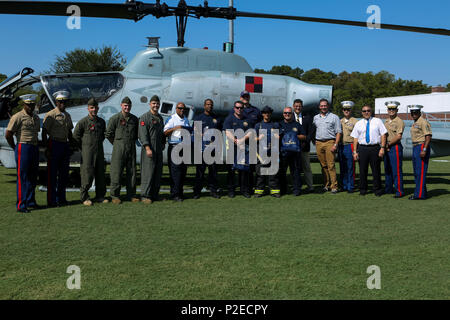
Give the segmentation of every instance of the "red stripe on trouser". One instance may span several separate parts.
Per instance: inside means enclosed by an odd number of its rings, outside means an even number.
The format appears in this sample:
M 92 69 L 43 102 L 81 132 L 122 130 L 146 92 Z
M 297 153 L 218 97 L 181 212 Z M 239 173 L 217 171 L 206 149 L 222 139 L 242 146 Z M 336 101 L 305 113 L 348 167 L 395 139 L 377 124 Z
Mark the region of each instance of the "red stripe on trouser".
M 419 198 L 422 198 L 423 179 L 424 162 L 424 158 L 420 157 L 421 159 L 421 172 L 420 185 Z M 424 146 L 422 143 L 421 148 L 421 153 L 423 150 L 423 146 Z
M 400 184 L 400 170 L 399 172 L 400 163 L 398 147 L 398 143 L 396 146 L 396 150 L 397 166 L 397 175 L 398 179 L 397 184 L 397 189 L 401 197 L 402 193 L 400 189 L 401 185 Z
M 355 184 L 355 170 L 356 172 L 355 165 L 355 161 L 353 157 L 354 147 L 353 148 L 353 144 L 354 143 L 350 144 L 352 153 L 353 169 L 353 181 Z
M 17 208 L 19 211 L 22 200 L 22 194 L 21 189 L 22 187 L 21 174 L 20 170 L 21 166 L 21 145 L 22 144 L 18 143 L 18 182 L 18 203 Z

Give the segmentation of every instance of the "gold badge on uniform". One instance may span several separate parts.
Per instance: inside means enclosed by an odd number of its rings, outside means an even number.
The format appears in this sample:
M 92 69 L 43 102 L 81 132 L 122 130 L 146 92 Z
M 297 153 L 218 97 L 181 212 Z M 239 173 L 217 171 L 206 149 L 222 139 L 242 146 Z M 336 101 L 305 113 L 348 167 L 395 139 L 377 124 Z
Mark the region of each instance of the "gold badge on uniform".
M 292 131 L 297 132 L 298 130 L 295 126 L 294 128 L 293 126 Z
M 243 124 L 245 127 L 248 126 L 248 123 L 244 121 Z
M 213 119 L 213 123 L 217 123 L 217 120 L 215 119 Z

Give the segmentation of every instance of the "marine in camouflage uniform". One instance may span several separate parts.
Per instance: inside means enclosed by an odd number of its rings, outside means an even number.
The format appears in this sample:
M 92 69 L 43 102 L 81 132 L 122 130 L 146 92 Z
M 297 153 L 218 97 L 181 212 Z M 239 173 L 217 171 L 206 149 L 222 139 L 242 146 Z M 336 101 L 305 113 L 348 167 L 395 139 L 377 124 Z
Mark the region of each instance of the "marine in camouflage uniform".
M 103 143 L 105 136 L 106 123 L 103 119 L 97 116 L 98 110 L 98 102 L 93 98 L 88 101 L 88 109 L 89 115 L 81 119 L 77 124 L 73 133 L 73 137 L 81 151 L 81 166 L 80 170 L 81 176 L 81 185 L 80 189 L 81 195 L 81 200 L 84 205 L 91 206 L 92 202 L 89 198 L 89 190 L 95 178 L 96 201 L 106 203 L 109 201 L 104 198 L 106 192 L 105 173 L 105 165 L 104 158 Z
M 120 181 L 124 168 L 126 171 L 126 182 L 127 198 L 133 202 L 138 202 L 139 200 L 136 196 L 136 141 L 138 138 L 138 131 L 139 119 L 134 115 L 130 113 L 132 105 L 131 100 L 126 96 L 121 103 L 122 111 L 110 118 L 106 130 L 105 136 L 111 143 L 113 147 L 110 169 L 111 185 L 110 193 L 114 204 L 118 204 L 122 201 L 119 199 L 121 186 Z
M 157 200 L 159 192 L 162 174 L 163 162 L 163 151 L 165 147 L 165 143 L 166 139 L 164 135 L 164 120 L 158 112 L 160 104 L 159 96 L 154 95 L 150 101 L 150 111 L 142 115 L 139 119 L 138 137 L 142 146 L 141 155 L 141 189 L 142 203 L 149 204 Z

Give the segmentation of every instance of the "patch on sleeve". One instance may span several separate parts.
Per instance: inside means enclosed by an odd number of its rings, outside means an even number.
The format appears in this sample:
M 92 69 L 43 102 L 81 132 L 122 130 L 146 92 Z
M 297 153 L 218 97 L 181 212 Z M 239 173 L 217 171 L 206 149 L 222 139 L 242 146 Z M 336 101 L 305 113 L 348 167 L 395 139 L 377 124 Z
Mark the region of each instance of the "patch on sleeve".
M 140 124 L 141 126 L 145 126 L 145 122 L 143 121 L 141 121 Z

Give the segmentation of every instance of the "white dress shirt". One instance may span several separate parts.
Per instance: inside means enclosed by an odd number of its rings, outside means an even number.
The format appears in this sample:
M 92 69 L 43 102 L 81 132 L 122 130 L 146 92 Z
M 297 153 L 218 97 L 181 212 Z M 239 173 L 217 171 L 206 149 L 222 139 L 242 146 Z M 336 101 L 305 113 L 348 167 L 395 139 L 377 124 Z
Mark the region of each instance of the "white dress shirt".
M 365 145 L 381 144 L 381 136 L 387 133 L 387 131 L 381 119 L 372 117 L 368 120 L 364 119 L 359 120 L 355 125 L 351 134 L 351 137 L 358 139 L 358 144 Z M 368 121 L 370 121 L 369 127 L 370 129 L 369 136 L 370 134 L 370 140 L 368 144 L 366 141 L 366 130 Z
M 189 121 L 186 117 L 182 118 L 179 117 L 177 113 L 174 113 L 167 119 L 164 127 L 164 131 L 166 131 L 173 128 L 177 126 L 190 127 Z M 169 138 L 169 144 L 176 144 L 182 142 L 182 139 L 181 130 L 177 130 L 173 131 Z

